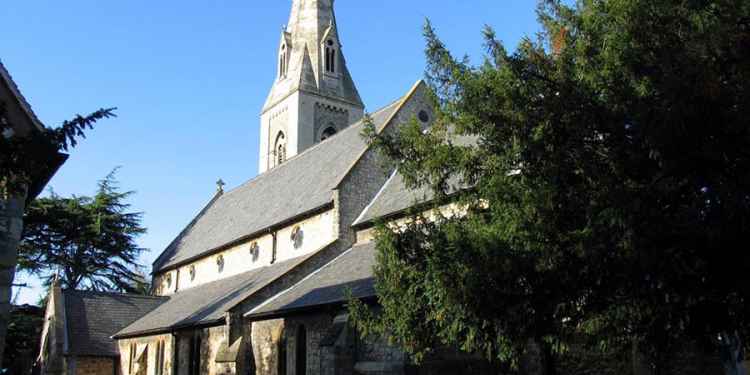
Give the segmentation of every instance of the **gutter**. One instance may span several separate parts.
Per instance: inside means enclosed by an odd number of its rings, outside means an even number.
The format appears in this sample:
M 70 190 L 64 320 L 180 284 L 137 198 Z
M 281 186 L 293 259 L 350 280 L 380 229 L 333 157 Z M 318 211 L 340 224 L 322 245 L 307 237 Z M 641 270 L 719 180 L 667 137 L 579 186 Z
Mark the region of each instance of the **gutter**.
M 110 337 L 113 339 L 118 340 L 159 335 L 166 334 L 175 334 L 181 330 L 196 329 L 211 328 L 225 324 L 225 318 L 223 317 L 216 320 L 209 321 L 196 324 L 190 324 L 188 323 L 180 325 L 176 325 L 164 328 L 160 328 L 123 334 L 116 334 Z
M 246 314 L 244 318 L 250 321 L 258 321 L 274 319 L 288 316 L 305 314 L 306 313 L 330 309 L 342 308 L 347 305 L 347 301 L 337 301 L 321 304 L 304 306 L 295 308 L 281 309 L 269 312 L 255 314 L 251 313 Z M 371 296 L 357 297 L 355 298 L 369 305 L 377 305 L 377 298 L 376 294 Z

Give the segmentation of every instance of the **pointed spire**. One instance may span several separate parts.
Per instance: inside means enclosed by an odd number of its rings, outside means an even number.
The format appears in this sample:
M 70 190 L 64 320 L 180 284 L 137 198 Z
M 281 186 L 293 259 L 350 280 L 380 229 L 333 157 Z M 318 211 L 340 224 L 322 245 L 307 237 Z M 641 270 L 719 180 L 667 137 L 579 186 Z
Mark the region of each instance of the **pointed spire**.
M 326 95 L 363 108 L 364 106 L 347 68 L 345 59 L 341 49 L 333 4 L 334 0 L 293 0 L 289 21 L 283 30 L 279 48 L 279 54 L 283 45 L 288 52 L 288 64 L 286 77 L 295 77 L 293 82 L 283 82 L 278 77 L 264 106 L 264 112 L 291 93 L 301 88 L 308 90 L 312 89 Z M 324 84 L 325 66 L 325 44 L 328 40 L 335 43 L 337 62 L 336 78 Z

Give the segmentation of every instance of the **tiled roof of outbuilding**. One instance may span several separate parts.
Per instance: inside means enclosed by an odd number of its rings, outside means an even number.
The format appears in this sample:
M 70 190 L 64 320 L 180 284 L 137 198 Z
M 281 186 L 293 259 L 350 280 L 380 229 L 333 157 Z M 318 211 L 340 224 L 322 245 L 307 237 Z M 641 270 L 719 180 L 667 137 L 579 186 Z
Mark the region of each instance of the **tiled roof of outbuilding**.
M 116 357 L 120 355 L 116 343 L 111 336 L 160 305 L 165 302 L 168 298 L 125 294 L 107 293 L 86 291 L 66 290 L 63 294 L 65 307 L 68 348 L 66 354 L 80 356 Z
M 285 163 L 214 199 L 183 232 L 167 248 L 154 264 L 155 273 L 181 264 L 251 236 L 294 217 L 314 211 L 333 201 L 333 190 L 367 146 L 361 135 L 363 124 L 361 120 L 330 138 L 291 158 Z M 383 126 L 399 107 L 401 99 L 372 114 L 372 119 L 376 126 Z
M 119 338 L 138 336 L 167 332 L 174 329 L 213 324 L 222 321 L 225 313 L 267 285 L 288 272 L 313 255 L 309 255 L 289 260 L 202 285 L 189 289 L 184 290 L 170 296 L 168 301 L 115 334 Z
M 362 244 L 356 245 L 317 271 L 287 290 L 272 298 L 248 313 L 245 317 L 256 318 L 265 318 L 286 313 L 329 304 L 345 302 L 347 298 L 347 291 L 351 291 L 352 298 L 363 298 L 375 296 L 373 268 L 375 264 L 375 246 L 374 242 Z

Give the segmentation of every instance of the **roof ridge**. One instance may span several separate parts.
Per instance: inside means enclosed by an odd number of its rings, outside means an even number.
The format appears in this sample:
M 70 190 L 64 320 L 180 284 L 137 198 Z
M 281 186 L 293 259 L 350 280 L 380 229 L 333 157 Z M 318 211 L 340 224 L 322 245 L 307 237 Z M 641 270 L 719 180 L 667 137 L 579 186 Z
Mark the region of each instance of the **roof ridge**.
M 157 296 L 143 295 L 131 293 L 114 292 L 100 291 L 80 290 L 74 289 L 64 289 L 62 293 L 72 293 L 84 295 L 101 295 L 118 296 L 134 298 L 153 299 L 169 299 L 169 296 Z
M 292 162 L 316 150 L 322 145 L 327 144 L 341 135 L 346 133 L 362 125 L 364 119 L 361 119 L 348 126 L 341 131 L 329 138 L 312 146 L 293 156 L 280 165 L 256 176 L 232 189 L 224 193 L 224 195 L 229 195 L 239 190 L 239 189 L 256 181 L 260 181 L 265 176 L 270 176 L 288 166 Z M 393 101 L 387 105 L 378 109 L 370 115 L 375 115 L 383 112 L 401 101 L 404 98 L 402 97 Z
M 402 96 L 399 100 L 391 105 L 395 105 L 395 109 L 382 124 L 379 128 L 376 126 L 375 132 L 379 134 L 386 129 L 399 113 L 404 106 L 413 96 L 422 85 L 424 85 L 424 80 L 420 79 L 410 88 L 406 95 Z M 338 188 L 343 182 L 352 170 L 359 162 L 367 152 L 369 148 L 369 146 L 359 154 L 354 160 L 347 170 L 338 180 L 334 185 L 334 188 Z

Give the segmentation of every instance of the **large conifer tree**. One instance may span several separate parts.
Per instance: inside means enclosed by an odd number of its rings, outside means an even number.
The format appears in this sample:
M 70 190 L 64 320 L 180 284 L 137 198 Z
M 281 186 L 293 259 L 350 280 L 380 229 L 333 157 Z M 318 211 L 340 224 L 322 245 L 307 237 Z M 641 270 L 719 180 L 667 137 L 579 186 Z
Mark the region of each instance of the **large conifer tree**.
M 45 278 L 48 284 L 57 276 L 63 288 L 76 289 L 86 289 L 103 291 L 142 292 L 143 276 L 139 271 L 138 258 L 144 249 L 135 242 L 147 230 L 141 226 L 142 213 L 129 211 L 130 205 L 126 201 L 134 192 L 119 192 L 114 171 L 98 183 L 97 192 L 92 196 L 73 196 L 66 199 L 55 194 L 35 200 L 28 208 L 24 217 L 24 226 L 19 253 L 19 270 Z
M 580 0 L 572 8 L 556 1 L 543 1 L 539 14 L 545 30 L 539 38 L 524 40 L 513 53 L 508 53 L 489 28 L 484 31 L 488 56 L 478 67 L 452 56 L 428 23 L 426 29 L 429 84 L 433 87 L 441 116 L 431 131 L 423 135 L 415 121 L 394 136 L 369 132 L 370 140 L 393 160 L 410 187 L 429 185 L 438 195 L 437 205 L 443 203 L 450 178 L 460 178 L 468 189 L 456 199 L 470 208 L 466 216 L 442 218 L 432 224 L 421 220 L 397 233 L 382 227 L 377 238 L 378 264 L 376 271 L 381 315 L 366 317 L 362 308 L 352 309 L 362 331 L 385 333 L 419 358 L 441 344 L 484 355 L 516 369 L 524 356 L 540 347 L 546 374 L 556 373 L 555 362 L 575 337 L 585 334 L 593 348 L 637 342 L 657 373 L 668 373 L 669 354 L 687 339 L 724 348 L 728 373 L 736 373 L 737 338 L 749 336 L 750 321 L 750 150 L 750 0 Z M 453 142 L 457 135 L 477 139 L 473 145 Z

